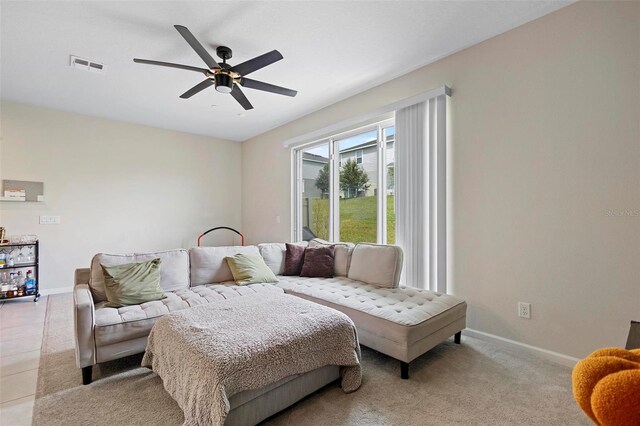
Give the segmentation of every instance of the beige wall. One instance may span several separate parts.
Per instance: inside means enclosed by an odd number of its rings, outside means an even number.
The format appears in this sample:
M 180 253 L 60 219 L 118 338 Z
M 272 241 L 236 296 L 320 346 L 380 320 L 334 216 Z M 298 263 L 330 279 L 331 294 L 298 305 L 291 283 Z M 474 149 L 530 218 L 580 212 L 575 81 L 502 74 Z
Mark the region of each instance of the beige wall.
M 631 215 L 620 217 L 607 216 L 607 210 L 640 209 L 640 2 L 580 2 L 406 75 L 247 141 L 242 144 L 243 179 L 242 226 L 251 242 L 288 240 L 290 236 L 290 155 L 281 142 L 447 83 L 453 88 L 450 172 L 450 289 L 469 302 L 468 324 L 471 328 L 573 356 L 583 356 L 599 346 L 624 345 L 630 319 L 640 320 L 640 217 Z M 517 301 L 532 302 L 532 320 L 517 318 Z
M 239 143 L 216 140 L 211 138 L 7 102 L 1 102 L 1 166 L 3 179 L 44 181 L 45 202 L 19 204 L 0 201 L 1 223 L 12 234 L 36 233 L 41 239 L 41 290 L 71 289 L 74 268 L 88 266 L 92 256 L 98 252 L 120 252 L 150 251 L 193 246 L 198 233 L 217 225 L 240 226 L 241 148 Z M 61 215 L 61 225 L 39 225 L 39 215 Z M 215 237 L 225 243 L 230 242 L 228 234 Z

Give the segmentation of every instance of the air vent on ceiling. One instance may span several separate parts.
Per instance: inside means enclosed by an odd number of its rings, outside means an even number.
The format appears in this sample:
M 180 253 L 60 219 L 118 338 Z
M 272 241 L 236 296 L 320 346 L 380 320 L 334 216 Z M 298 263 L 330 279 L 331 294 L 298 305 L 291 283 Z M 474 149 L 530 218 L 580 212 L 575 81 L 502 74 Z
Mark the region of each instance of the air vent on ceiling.
M 106 67 L 104 64 L 83 58 L 71 55 L 70 58 L 70 66 L 82 70 L 89 71 L 101 74 L 104 74 L 106 71 Z

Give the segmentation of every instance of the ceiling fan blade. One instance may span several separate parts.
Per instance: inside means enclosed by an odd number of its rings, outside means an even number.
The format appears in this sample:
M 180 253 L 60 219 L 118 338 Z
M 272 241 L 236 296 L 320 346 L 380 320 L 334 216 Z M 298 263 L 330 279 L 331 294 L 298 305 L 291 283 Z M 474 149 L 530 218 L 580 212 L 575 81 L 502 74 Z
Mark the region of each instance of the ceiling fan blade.
M 230 70 L 238 73 L 242 76 L 248 75 L 250 73 L 260 69 L 280 60 L 284 57 L 276 50 L 272 51 L 264 54 L 232 67 L 231 66 Z
M 208 70 L 203 68 L 194 67 L 186 65 L 171 63 L 158 61 L 133 58 L 134 62 L 139 63 L 152 65 L 156 65 L 181 69 L 199 72 L 206 75 L 208 72 Z
M 239 86 L 234 84 L 234 86 L 231 92 L 230 93 L 242 107 L 246 110 L 254 109 L 253 108 L 253 107 L 244 94 L 241 90 Z
M 251 79 L 243 78 L 240 80 L 240 84 L 244 87 L 264 91 L 287 96 L 296 97 L 297 91 L 290 89 Z
M 206 79 L 200 83 L 190 89 L 181 95 L 180 98 L 187 99 L 189 98 L 210 86 L 214 85 L 214 81 L 211 79 Z
M 220 68 L 220 66 L 206 50 L 195 37 L 186 27 L 179 25 L 173 25 L 176 29 L 188 43 L 203 60 L 207 65 L 211 69 L 216 68 Z

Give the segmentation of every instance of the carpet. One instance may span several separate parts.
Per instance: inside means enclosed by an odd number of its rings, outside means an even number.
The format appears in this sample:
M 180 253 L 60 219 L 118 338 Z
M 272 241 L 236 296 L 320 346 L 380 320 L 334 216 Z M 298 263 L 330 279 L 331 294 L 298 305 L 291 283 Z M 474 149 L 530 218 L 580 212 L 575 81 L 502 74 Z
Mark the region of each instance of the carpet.
M 267 425 L 475 425 L 557 425 L 587 425 L 591 424 L 574 402 L 571 390 L 571 372 L 569 368 L 553 364 L 525 352 L 512 351 L 464 335 L 461 346 L 448 340 L 411 363 L 410 380 L 400 380 L 398 361 L 363 347 L 363 385 L 356 393 L 345 394 L 334 384 L 329 385 L 266 421 Z M 33 425 L 181 425 L 183 421 L 182 411 L 164 389 L 160 378 L 150 370 L 140 367 L 141 354 L 94 367 L 94 383 L 82 386 L 80 370 L 75 366 L 72 300 L 69 294 L 49 296 L 34 409 Z

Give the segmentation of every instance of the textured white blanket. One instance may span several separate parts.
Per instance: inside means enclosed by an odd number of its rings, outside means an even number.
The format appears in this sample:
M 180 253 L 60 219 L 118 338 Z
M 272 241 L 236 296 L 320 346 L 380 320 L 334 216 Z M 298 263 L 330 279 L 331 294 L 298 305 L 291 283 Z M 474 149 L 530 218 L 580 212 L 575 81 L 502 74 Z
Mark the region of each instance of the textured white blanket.
M 153 369 L 162 379 L 165 388 L 184 411 L 185 425 L 212 425 L 223 424 L 230 409 L 229 397 L 241 391 L 260 388 L 295 374 L 302 374 L 327 365 L 341 366 L 342 387 L 345 392 L 356 391 L 361 383 L 360 352 L 355 325 L 346 315 L 330 308 L 289 295 L 280 294 L 268 295 L 263 294 L 239 297 L 175 312 L 164 316 L 156 322 L 150 334 L 142 365 Z

